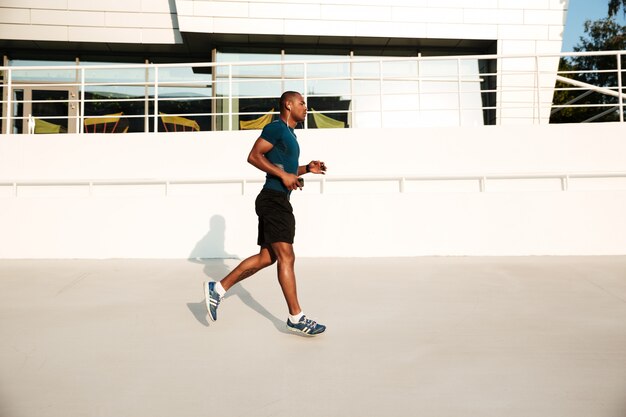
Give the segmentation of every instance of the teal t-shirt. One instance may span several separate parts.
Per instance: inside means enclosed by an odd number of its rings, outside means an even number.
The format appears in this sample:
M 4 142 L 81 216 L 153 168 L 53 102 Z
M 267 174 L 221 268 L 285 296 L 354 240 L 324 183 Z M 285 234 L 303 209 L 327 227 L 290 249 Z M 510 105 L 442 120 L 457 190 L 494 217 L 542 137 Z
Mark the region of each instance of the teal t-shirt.
M 271 143 L 273 147 L 265 156 L 270 162 L 287 172 L 297 175 L 300 150 L 294 130 L 286 125 L 286 123 L 279 119 L 272 122 L 265 126 L 261 134 L 262 138 Z M 288 193 L 292 192 L 284 186 L 280 178 L 267 174 L 265 183 L 263 188 L 283 192 Z

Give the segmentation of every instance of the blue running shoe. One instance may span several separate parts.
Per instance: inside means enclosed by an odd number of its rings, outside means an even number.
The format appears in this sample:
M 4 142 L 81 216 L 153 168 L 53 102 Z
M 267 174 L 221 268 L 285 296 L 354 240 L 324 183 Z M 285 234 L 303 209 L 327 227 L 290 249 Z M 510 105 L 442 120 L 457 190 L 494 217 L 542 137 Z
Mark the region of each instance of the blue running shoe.
M 210 282 L 205 282 L 204 285 L 205 301 L 207 309 L 209 316 L 212 321 L 217 321 L 217 309 L 222 299 L 215 289 L 216 282 Z
M 307 318 L 303 315 L 297 323 L 292 323 L 288 317 L 287 324 L 287 328 L 291 331 L 304 334 L 308 336 L 314 336 L 322 333 L 326 330 L 326 326 L 317 323 L 316 321 Z

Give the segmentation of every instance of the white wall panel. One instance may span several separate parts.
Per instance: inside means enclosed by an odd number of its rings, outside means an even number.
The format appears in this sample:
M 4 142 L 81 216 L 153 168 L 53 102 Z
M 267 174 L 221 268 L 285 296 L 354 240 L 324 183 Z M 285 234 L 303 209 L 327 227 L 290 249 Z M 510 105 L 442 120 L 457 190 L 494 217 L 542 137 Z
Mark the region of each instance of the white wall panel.
M 492 25 L 484 24 L 480 25 L 460 24 L 428 24 L 427 34 L 429 38 L 449 38 L 447 37 L 463 39 L 496 39 L 499 29 L 498 25 Z
M 118 28 L 114 30 L 110 28 L 100 27 L 83 27 L 71 26 L 67 28 L 68 32 L 69 40 L 78 42 L 82 41 L 89 42 L 98 42 L 106 36 L 108 42 L 113 42 L 126 43 L 130 42 L 141 43 L 141 29 L 135 28 Z
M 406 7 L 392 7 L 392 20 L 396 21 L 405 22 L 430 23 L 463 23 L 463 9 L 439 8 L 428 8 Z
M 300 35 L 306 35 L 319 36 L 320 32 L 320 22 L 316 20 L 289 19 L 284 21 L 284 33 L 288 34 L 292 33 L 296 33 Z M 325 24 L 332 27 L 325 27 L 325 33 L 328 35 L 341 36 L 355 36 L 356 31 L 355 26 L 356 22 L 344 22 L 338 21 L 331 24 Z
M 68 0 L 68 10 L 82 10 L 105 11 L 111 11 L 140 12 L 141 10 L 142 0 L 108 0 L 104 1 L 96 0 Z
M 549 10 L 553 5 L 552 0 L 498 0 L 498 7 L 506 9 L 506 8 L 521 9 L 530 9 Z
M 521 57 L 519 58 L 508 58 L 500 60 L 500 68 L 510 74 L 511 73 L 519 72 L 534 73 L 536 69 L 536 59 L 533 57 Z
M 534 25 L 534 24 L 551 25 L 565 25 L 565 17 L 566 17 L 562 11 L 556 10 L 524 10 L 524 23 Z
M 393 183 L 332 183 L 333 178 L 356 176 L 494 174 L 564 172 L 625 172 L 626 143 L 621 138 L 622 124 L 610 124 L 417 129 L 358 129 L 298 131 L 302 152 L 301 161 L 320 158 L 327 162 L 329 169 L 325 193 L 319 193 L 319 176 L 308 176 L 304 192 L 295 192 L 291 200 L 299 222 L 295 245 L 299 256 L 528 255 L 598 255 L 626 254 L 625 179 L 571 180 L 571 191 L 560 191 L 559 180 L 487 180 L 484 192 L 479 192 L 478 183 L 413 184 L 400 194 Z M 11 187 L 2 186 L 0 197 L 3 214 L 0 218 L 0 258 L 35 258 L 188 257 L 199 245 L 205 249 L 196 256 L 217 256 L 224 251 L 242 257 L 255 252 L 256 222 L 252 204 L 261 183 L 254 183 L 241 195 L 240 185 L 198 186 L 174 186 L 167 197 L 163 185 L 131 186 L 95 186 L 91 193 L 84 187 L 19 187 L 17 197 Z M 261 174 L 244 160 L 258 132 L 242 132 L 203 132 L 174 138 L 165 134 L 18 136 L 0 136 L 0 179 L 161 178 L 263 178 Z M 217 218 L 225 227 L 224 241 L 212 246 L 203 241 Z M 379 147 L 381 136 L 391 146 Z M 376 158 L 376 166 L 362 162 Z
M 30 9 L 23 9 L 3 8 L 0 14 L 0 23 L 29 24 L 30 22 Z
M 480 24 L 497 22 L 499 24 L 524 24 L 524 17 L 523 10 L 484 9 L 473 9 L 467 8 L 463 10 L 463 23 Z
M 385 6 L 358 6 L 336 5 L 322 5 L 320 9 L 321 19 L 332 21 L 336 20 L 347 21 L 391 21 L 391 7 Z
M 141 0 L 141 12 L 160 13 L 170 13 L 170 0 Z
M 401 6 L 422 7 L 428 7 L 428 6 L 431 2 L 431 0 L 395 0 L 391 1 L 388 1 L 386 4 L 394 6 Z
M 68 0 L 2 0 L 0 7 L 16 8 L 39 9 L 57 9 L 64 10 L 68 9 Z
M 0 24 L 0 38 L 7 39 L 26 40 L 30 40 L 34 38 L 39 39 L 45 39 L 51 41 L 68 41 L 68 28 L 64 26 L 33 25 L 13 24 Z
M 287 4 L 261 2 L 261 3 L 254 2 L 249 3 L 249 15 L 254 18 L 269 18 L 298 19 L 302 19 L 317 20 L 321 19 L 321 6 L 318 4 Z
M 139 27 L 146 28 L 154 28 L 161 29 L 170 26 L 177 27 L 175 15 L 160 13 L 137 13 L 115 12 L 105 12 L 105 26 L 112 27 L 122 27 L 135 28 Z
M 349 22 L 349 27 L 353 28 L 353 32 L 355 36 L 359 36 L 370 37 L 373 30 L 377 33 L 388 33 L 394 37 L 418 38 L 427 37 L 427 23 L 396 22 L 392 23 L 388 22 Z
M 185 28 L 185 31 L 194 32 L 205 32 L 209 33 L 214 32 L 214 23 L 213 25 L 214 18 L 206 17 L 184 16 L 178 15 L 177 20 L 180 28 Z
M 185 16 L 193 16 L 194 5 L 194 1 L 192 0 L 176 0 L 175 5 L 176 3 L 176 12 L 179 18 L 179 19 Z
M 99 12 L 79 11 L 41 10 L 35 9 L 31 11 L 31 18 L 32 24 L 37 25 L 41 24 L 48 25 L 62 25 L 67 26 L 76 25 L 100 27 L 105 26 L 105 14 L 103 11 Z
M 428 4 L 430 8 L 431 7 L 437 7 L 460 8 L 468 7 L 475 8 L 498 8 L 498 0 L 474 0 L 470 1 L 462 0 L 429 0 Z
M 157 44 L 161 44 L 182 43 L 182 37 L 180 32 L 167 29 L 149 28 L 140 28 L 141 34 L 141 42 L 148 44 L 152 43 Z
M 537 54 L 551 54 L 556 52 L 560 50 L 562 44 L 562 40 L 550 40 L 548 41 L 536 41 L 536 50 Z M 558 62 L 557 65 L 558 67 Z
M 543 25 L 499 25 L 498 30 L 498 37 L 502 39 L 531 40 L 549 40 L 549 26 Z
M 501 54 L 517 55 L 518 54 L 526 54 L 530 51 L 534 51 L 536 46 L 536 41 L 532 40 L 503 40 L 498 47 L 500 47 L 499 52 Z
M 240 19 L 217 17 L 213 17 L 213 27 L 215 32 L 220 33 L 240 33 L 239 28 L 243 25 L 253 25 L 255 29 L 254 34 L 277 34 L 284 33 L 284 20 L 280 19 Z M 317 30 L 319 34 L 319 22 Z
M 564 26 L 550 26 L 549 29 L 549 40 L 557 41 L 561 41 L 562 43 L 563 36 Z M 554 51 L 555 52 L 556 52 L 560 51 L 560 47 L 559 49 Z
M 246 2 L 228 2 L 206 1 L 194 1 L 194 15 L 199 16 L 222 17 L 231 17 L 239 19 L 254 16 L 249 16 L 249 4 Z
M 550 8 L 553 9 L 557 10 L 568 9 L 569 7 L 569 0 L 550 0 Z

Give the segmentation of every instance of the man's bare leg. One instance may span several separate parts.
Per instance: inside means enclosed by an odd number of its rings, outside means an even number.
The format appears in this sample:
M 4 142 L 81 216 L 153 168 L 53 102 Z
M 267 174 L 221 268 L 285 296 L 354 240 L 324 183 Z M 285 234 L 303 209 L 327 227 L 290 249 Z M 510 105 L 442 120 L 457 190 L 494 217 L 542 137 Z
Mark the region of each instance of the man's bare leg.
M 319 324 L 315 321 L 307 318 L 302 311 L 299 304 L 297 294 L 295 272 L 295 256 L 292 244 L 281 242 L 271 244 L 271 248 L 277 259 L 277 265 L 278 279 L 288 306 L 290 316 L 287 321 L 287 329 L 308 336 L 314 336 L 322 333 L 326 330 L 326 326 Z
M 277 261 L 277 269 L 278 279 L 286 301 L 290 315 L 296 315 L 300 313 L 301 309 L 298 301 L 295 274 L 295 256 L 292 244 L 283 242 L 271 243 L 271 248 Z
M 276 260 L 276 258 L 268 247 L 263 246 L 258 254 L 252 256 L 244 260 L 224 278 L 220 282 L 225 291 L 229 290 L 232 286 L 246 278 L 250 277 L 260 270 L 273 264 Z
M 271 249 L 267 247 L 261 247 L 260 252 L 248 258 L 243 261 L 225 277 L 218 283 L 211 281 L 204 282 L 205 301 L 209 315 L 212 321 L 217 321 L 217 310 L 219 305 L 227 290 L 237 283 L 250 276 L 262 269 L 274 263 L 276 259 Z

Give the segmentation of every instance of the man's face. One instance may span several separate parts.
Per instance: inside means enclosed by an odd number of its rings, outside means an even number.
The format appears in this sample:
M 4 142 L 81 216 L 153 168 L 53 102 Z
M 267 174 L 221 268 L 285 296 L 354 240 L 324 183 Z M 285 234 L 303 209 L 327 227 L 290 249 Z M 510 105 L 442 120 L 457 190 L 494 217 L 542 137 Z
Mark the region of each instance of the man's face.
M 298 94 L 296 97 L 295 95 L 293 99 L 290 103 L 291 110 L 290 114 L 292 119 L 299 123 L 304 122 L 305 118 L 306 120 L 307 108 L 306 103 L 301 95 Z

